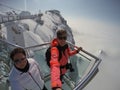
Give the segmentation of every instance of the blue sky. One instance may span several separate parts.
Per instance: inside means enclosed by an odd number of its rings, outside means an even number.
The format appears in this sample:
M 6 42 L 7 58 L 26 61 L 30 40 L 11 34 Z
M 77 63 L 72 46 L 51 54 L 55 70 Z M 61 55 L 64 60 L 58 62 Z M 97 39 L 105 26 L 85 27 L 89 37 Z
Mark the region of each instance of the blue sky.
M 47 10 L 55 9 L 60 11 L 62 16 L 65 18 L 66 17 L 77 18 L 82 17 L 80 18 L 85 18 L 97 20 L 106 21 L 108 22 L 120 24 L 120 0 L 0 0 L 0 3 L 4 4 L 17 9 L 21 10 L 25 10 L 25 9 L 33 13 L 38 13 L 38 12 L 40 9 L 42 13 L 43 12 Z M 26 5 L 25 3 L 26 1 Z

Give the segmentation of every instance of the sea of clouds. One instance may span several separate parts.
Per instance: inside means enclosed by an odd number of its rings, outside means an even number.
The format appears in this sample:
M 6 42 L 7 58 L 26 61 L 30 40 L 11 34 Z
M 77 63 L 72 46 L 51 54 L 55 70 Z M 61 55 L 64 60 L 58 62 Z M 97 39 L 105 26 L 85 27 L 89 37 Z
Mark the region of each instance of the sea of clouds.
M 97 56 L 102 59 L 102 61 L 99 67 L 99 72 L 95 77 L 84 89 L 85 90 L 120 90 L 120 84 L 119 86 L 120 81 L 120 77 L 119 79 L 120 73 L 119 67 L 120 63 L 120 35 L 119 37 L 120 31 L 120 26 L 116 25 L 117 24 L 107 22 L 87 19 L 82 18 L 80 19 L 74 19 L 72 20 L 68 18 L 68 21 L 70 26 L 73 30 L 73 33 L 75 41 L 77 46 L 82 46 L 83 48 L 84 49 Z

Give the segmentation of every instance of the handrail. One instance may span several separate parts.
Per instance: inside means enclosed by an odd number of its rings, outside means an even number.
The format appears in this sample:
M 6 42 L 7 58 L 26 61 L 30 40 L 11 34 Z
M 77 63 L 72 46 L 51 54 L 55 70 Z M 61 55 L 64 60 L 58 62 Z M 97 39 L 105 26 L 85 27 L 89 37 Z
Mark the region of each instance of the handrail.
M 26 47 L 24 48 L 26 49 L 38 47 L 46 45 L 47 45 L 51 44 L 49 42 L 45 42 L 45 43 L 38 45 L 37 45 Z
M 78 82 L 76 86 L 73 90 L 80 90 L 85 86 L 83 85 L 87 84 L 87 82 L 91 79 L 89 78 L 93 78 L 92 77 L 97 70 L 98 68 L 99 63 L 100 65 L 101 59 L 100 59 L 98 60 L 97 61 L 92 69 L 87 75 L 87 76 L 82 79 Z
M 45 43 L 38 45 L 37 45 L 26 47 L 24 48 L 26 49 L 38 47 L 46 45 L 49 45 L 51 43 L 49 42 L 45 42 Z M 97 60 L 101 59 L 99 58 L 94 55 L 83 49 L 81 51 L 86 54 Z M 68 41 L 66 42 L 74 47 L 77 47 L 75 45 Z M 80 53 L 79 54 L 81 55 L 86 58 L 87 58 L 87 57 L 83 55 Z M 89 59 L 90 58 L 88 58 L 88 59 Z
M 0 41 L 5 42 L 11 45 L 16 47 L 20 47 L 26 49 L 38 47 L 46 45 L 49 45 L 50 43 L 51 42 L 46 42 L 42 44 L 38 45 L 31 46 L 27 47 L 23 47 L 9 42 L 4 40 L 0 39 Z M 83 49 L 81 51 L 86 54 L 92 57 L 97 60 L 101 60 L 101 59 L 90 53 Z M 66 42 L 74 47 L 75 45 L 68 41 Z M 85 57 L 87 56 L 85 56 L 80 53 L 79 54 L 81 55 Z
M 95 59 L 95 63 L 91 69 L 86 75 L 86 76 L 81 78 L 78 82 L 73 90 L 81 90 L 87 83 L 92 77 L 95 73 L 98 68 L 99 63 L 100 65 L 101 59 L 86 51 L 82 49 L 81 52 L 82 52 L 94 58 Z M 51 42 L 45 42 L 45 43 L 38 45 L 28 47 L 24 47 L 24 49 L 28 49 L 42 46 L 47 45 L 51 44 L 49 43 Z M 11 43 L 7 41 L 0 39 L 0 41 L 4 42 L 16 47 L 21 47 L 21 46 L 14 44 Z M 69 42 L 67 43 L 73 46 L 75 46 L 75 45 Z M 22 48 L 23 48 L 23 47 L 22 46 Z M 79 52 L 79 54 L 80 54 L 80 53 Z
M 89 78 L 93 78 L 92 77 L 97 70 L 98 68 L 99 63 L 100 65 L 101 59 L 90 53 L 83 49 L 81 51 L 86 54 L 90 56 L 95 59 L 95 63 L 93 67 L 92 67 L 90 71 L 86 76 L 87 77 L 84 77 L 77 83 L 75 88 L 72 90 L 80 90 L 85 86 L 83 85 L 87 84 L 87 82 L 91 79 Z M 76 46 L 70 42 L 68 41 L 66 42 L 75 47 L 78 47 Z M 86 58 L 86 56 L 82 55 L 83 56 Z M 79 54 L 81 54 L 80 52 Z
M 97 60 L 99 60 L 99 58 L 92 54 L 83 49 L 81 51 L 90 56 Z M 68 40 L 67 43 L 68 43 L 74 47 L 78 47 L 76 46 L 70 42 Z

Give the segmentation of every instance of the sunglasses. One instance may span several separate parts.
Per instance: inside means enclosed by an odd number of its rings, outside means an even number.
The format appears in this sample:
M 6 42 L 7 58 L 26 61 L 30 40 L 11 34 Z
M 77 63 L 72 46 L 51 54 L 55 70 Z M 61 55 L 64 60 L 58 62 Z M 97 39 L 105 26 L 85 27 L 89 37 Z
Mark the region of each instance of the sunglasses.
M 63 40 L 67 40 L 67 37 L 65 36 L 63 37 L 58 37 L 58 39 Z
M 23 58 L 14 60 L 15 65 L 16 64 L 19 64 L 20 63 L 26 59 L 26 57 Z

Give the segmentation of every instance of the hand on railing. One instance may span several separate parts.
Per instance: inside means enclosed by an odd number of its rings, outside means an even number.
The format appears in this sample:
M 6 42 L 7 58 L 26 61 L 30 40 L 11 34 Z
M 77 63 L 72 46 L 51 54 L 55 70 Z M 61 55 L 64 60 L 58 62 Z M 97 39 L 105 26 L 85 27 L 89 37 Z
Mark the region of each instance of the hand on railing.
M 77 48 L 78 53 L 81 49 L 82 51 L 82 47 L 77 47 Z
M 80 50 L 82 50 L 82 47 L 80 47 L 74 46 L 78 53 L 79 53 Z

